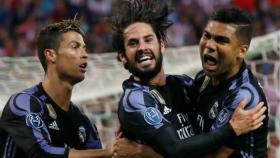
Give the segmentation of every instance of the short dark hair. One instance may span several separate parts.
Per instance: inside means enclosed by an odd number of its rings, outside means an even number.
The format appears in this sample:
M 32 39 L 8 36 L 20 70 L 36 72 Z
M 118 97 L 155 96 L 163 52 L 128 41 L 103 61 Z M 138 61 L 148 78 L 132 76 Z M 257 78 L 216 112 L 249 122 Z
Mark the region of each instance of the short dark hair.
M 113 50 L 119 53 L 125 51 L 124 46 L 124 39 L 123 32 L 125 28 L 131 24 L 138 22 L 143 22 L 151 25 L 158 39 L 158 40 L 162 40 L 166 43 L 166 30 L 173 24 L 168 18 L 170 11 L 168 7 L 167 0 L 121 0 L 116 3 L 115 8 L 113 8 L 112 14 L 109 18 L 109 22 L 112 28 L 112 44 Z
M 252 31 L 253 31 L 252 27 L 252 23 L 250 15 L 244 10 L 240 8 L 234 7 L 231 7 L 227 8 L 221 8 L 213 12 L 210 17 L 210 21 L 215 21 L 220 22 L 231 25 L 236 28 L 236 34 L 242 41 L 240 42 L 244 42 L 244 43 L 249 45 L 252 37 Z
M 38 49 L 38 56 L 42 66 L 45 72 L 46 72 L 47 68 L 47 62 L 44 53 L 45 49 L 53 49 L 56 51 L 57 51 L 60 45 L 62 34 L 66 33 L 67 32 L 74 31 L 84 36 L 84 34 L 82 30 L 80 28 L 80 21 L 75 18 L 77 17 L 73 18 L 75 19 L 63 20 L 60 22 L 54 23 L 47 26 L 40 31 L 37 43 Z

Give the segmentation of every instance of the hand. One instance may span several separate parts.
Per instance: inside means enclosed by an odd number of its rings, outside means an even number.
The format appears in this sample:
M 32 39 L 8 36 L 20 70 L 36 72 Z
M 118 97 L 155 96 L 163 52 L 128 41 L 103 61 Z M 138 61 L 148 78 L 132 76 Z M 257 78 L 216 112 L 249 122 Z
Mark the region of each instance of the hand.
M 122 139 L 121 136 L 122 135 L 118 135 L 121 137 L 117 137 L 114 144 L 114 150 L 112 158 L 163 158 L 161 155 L 156 152 L 150 147 L 146 145 L 139 144 L 124 137 Z
M 266 112 L 266 107 L 263 107 L 264 103 L 262 102 L 260 102 L 257 106 L 252 109 L 248 110 L 244 110 L 244 106 L 245 107 L 247 103 L 247 99 L 243 99 L 235 110 L 230 121 L 230 123 L 234 130 L 237 136 L 247 133 L 260 127 L 263 123 L 262 121 L 264 120 L 266 116 L 264 114 L 265 110 Z
M 113 147 L 114 147 L 113 157 L 111 158 L 122 158 L 131 157 L 135 157 L 139 154 L 141 153 L 141 145 L 137 143 L 126 138 L 122 138 L 118 137 L 117 138 L 114 143 Z

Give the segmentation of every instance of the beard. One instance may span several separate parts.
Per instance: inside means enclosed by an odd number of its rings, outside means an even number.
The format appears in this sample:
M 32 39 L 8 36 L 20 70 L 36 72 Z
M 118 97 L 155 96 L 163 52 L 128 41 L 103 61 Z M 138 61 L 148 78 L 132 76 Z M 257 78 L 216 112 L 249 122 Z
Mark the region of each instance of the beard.
M 156 64 L 154 68 L 147 70 L 141 70 L 134 65 L 136 64 L 134 64 L 128 60 L 128 62 L 124 65 L 126 69 L 128 69 L 130 73 L 131 73 L 135 76 L 140 78 L 141 80 L 146 81 L 151 79 L 157 75 L 160 71 L 162 67 L 163 56 L 162 55 L 161 49 L 159 49 L 159 55 L 156 59 L 155 57 L 156 63 Z

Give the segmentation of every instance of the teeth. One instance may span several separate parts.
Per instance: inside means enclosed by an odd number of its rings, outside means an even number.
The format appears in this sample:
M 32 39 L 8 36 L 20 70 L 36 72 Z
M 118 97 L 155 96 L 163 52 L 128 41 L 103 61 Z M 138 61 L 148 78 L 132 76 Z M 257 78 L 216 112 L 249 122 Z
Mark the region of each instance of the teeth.
M 79 66 L 82 68 L 86 68 L 87 64 L 86 63 Z
M 139 59 L 141 60 L 147 60 L 151 58 L 148 56 L 144 56 Z
M 138 59 L 138 62 L 140 62 L 152 59 L 152 57 L 148 55 L 142 55 L 144 56 L 140 56 Z

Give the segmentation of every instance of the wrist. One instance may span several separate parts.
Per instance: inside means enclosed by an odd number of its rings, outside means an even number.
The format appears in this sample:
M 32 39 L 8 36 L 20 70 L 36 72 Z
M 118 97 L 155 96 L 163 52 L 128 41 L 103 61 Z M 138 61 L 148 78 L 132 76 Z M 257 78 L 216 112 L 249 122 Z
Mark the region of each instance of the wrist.
M 231 118 L 229 122 L 236 136 L 242 135 L 241 134 L 241 132 L 234 122 L 233 118 L 232 120 Z

